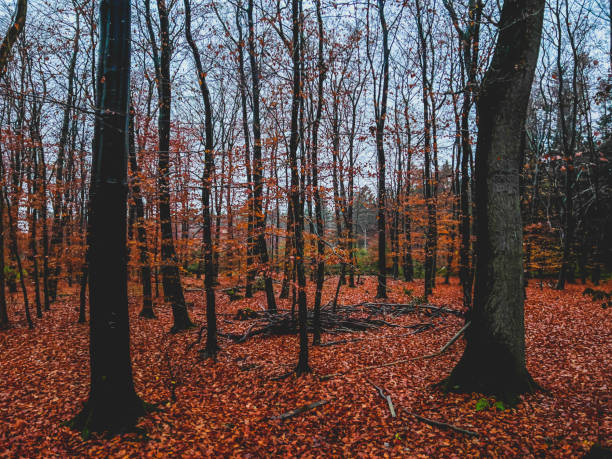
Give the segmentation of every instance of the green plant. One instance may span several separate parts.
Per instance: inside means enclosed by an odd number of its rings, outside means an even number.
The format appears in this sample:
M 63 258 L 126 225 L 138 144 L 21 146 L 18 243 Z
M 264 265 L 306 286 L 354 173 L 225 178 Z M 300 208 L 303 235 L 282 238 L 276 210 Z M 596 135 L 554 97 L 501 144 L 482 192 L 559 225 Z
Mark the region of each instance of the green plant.
M 500 411 L 505 411 L 506 407 L 503 401 L 496 401 L 492 406 L 490 403 L 488 399 L 486 398 L 481 398 L 476 402 L 475 409 L 477 411 L 481 411 L 492 407 Z
M 480 398 L 477 402 L 475 408 L 476 411 L 481 411 L 485 409 L 490 407 L 490 403 L 489 403 L 488 399 L 484 398 Z
M 504 411 L 506 408 L 503 402 L 501 401 L 497 401 L 496 403 L 495 401 L 494 407 L 498 409 L 500 411 Z

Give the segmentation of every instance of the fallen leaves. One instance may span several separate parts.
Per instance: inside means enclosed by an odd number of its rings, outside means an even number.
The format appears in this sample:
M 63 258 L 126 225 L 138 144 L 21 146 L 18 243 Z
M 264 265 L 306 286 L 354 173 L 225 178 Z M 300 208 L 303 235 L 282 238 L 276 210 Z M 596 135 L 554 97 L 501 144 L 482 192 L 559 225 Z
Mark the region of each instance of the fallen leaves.
M 445 353 L 434 358 L 360 372 L 351 370 L 426 355 L 442 348 L 464 324 L 460 317 L 446 316 L 431 319 L 415 314 L 383 318 L 404 327 L 432 320 L 436 326 L 416 334 L 407 334 L 403 327 L 384 327 L 364 332 L 323 337 L 324 341 L 342 341 L 332 346 L 311 348 L 311 364 L 315 374 L 273 381 L 270 377 L 291 371 L 296 364 L 298 344 L 296 336 L 258 337 L 239 345 L 223 339 L 217 362 L 198 362 L 198 344 L 187 350 L 197 337 L 197 329 L 180 335 L 166 335 L 172 321 L 169 309 L 157 306 L 158 321 L 138 318 L 140 298 L 131 298 L 132 355 L 136 388 L 144 400 L 158 404 L 159 410 L 142 419 L 140 425 L 147 438 L 134 434 L 107 439 L 93 438 L 83 443 L 78 434 L 60 425 L 76 413 L 87 396 L 89 378 L 88 357 L 88 326 L 75 324 L 74 295 L 62 298 L 32 331 L 20 323 L 0 335 L 0 456 L 61 457 L 72 455 L 97 457 L 236 456 L 240 457 L 314 455 L 336 456 L 419 457 L 538 456 L 567 457 L 580 456 L 596 443 L 610 444 L 612 433 L 610 389 L 612 369 L 612 324 L 610 312 L 581 294 L 583 286 L 571 285 L 564 291 L 539 288 L 535 282 L 527 291 L 526 330 L 528 367 L 535 380 L 549 391 L 526 396 L 517 409 L 495 409 L 495 399 L 488 399 L 489 409 L 475 410 L 482 395 L 443 394 L 430 387 L 448 374 L 464 350 L 462 338 Z M 231 302 L 219 294 L 219 328 L 225 333 L 244 333 L 251 322 L 230 320 L 241 307 L 259 308 L 266 302 L 262 291 L 254 299 Z M 438 286 L 432 299 L 434 305 L 460 309 L 460 288 L 455 284 Z M 340 303 L 349 304 L 373 300 L 365 291 L 375 292 L 373 279 L 355 289 L 342 287 Z M 406 302 L 405 286 L 419 292 L 422 284 L 391 282 L 390 302 Z M 200 324 L 205 321 L 202 292 L 190 292 L 187 299 L 196 305 L 191 314 Z M 478 438 L 427 424 L 403 411 L 480 434 Z M 367 379 L 383 389 L 398 410 L 396 419 L 391 416 L 389 407 Z M 18 296 L 11 302 L 11 318 L 23 313 Z M 271 419 L 306 406 L 314 406 L 284 420 Z M 323 300 L 333 297 L 335 282 L 327 281 Z M 320 381 L 320 375 L 343 372 L 347 374 L 328 381 Z M 289 304 L 281 301 L 278 306 L 287 309 Z

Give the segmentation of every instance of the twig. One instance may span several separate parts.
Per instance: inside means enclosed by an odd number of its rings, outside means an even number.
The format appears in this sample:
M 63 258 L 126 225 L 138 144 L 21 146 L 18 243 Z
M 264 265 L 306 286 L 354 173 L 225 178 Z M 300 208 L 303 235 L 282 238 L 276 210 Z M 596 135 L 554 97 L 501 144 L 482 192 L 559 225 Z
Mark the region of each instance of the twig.
M 318 345 L 322 347 L 337 345 L 338 344 L 344 344 L 352 342 L 357 342 L 362 341 L 365 339 L 363 338 L 354 338 L 352 339 L 346 339 L 328 342 L 322 343 Z
M 323 405 L 327 404 L 330 400 L 319 400 L 321 401 L 314 402 L 300 407 L 282 414 L 274 416 L 269 419 L 278 420 L 285 420 L 305 412 Z
M 414 417 L 420 421 L 435 427 L 439 427 L 441 428 L 448 429 L 471 436 L 475 437 L 479 437 L 478 433 L 474 431 L 468 430 L 455 426 L 451 424 L 430 419 L 413 413 L 402 407 L 402 410 L 409 415 Z
M 390 395 L 385 395 L 384 391 L 370 380 L 366 380 L 374 387 L 382 398 L 387 402 L 391 415 L 392 418 L 396 418 L 396 414 L 394 406 L 391 399 Z
M 432 358 L 442 354 L 463 334 L 470 324 L 472 322 L 467 322 L 440 350 L 435 353 L 427 355 L 407 359 L 403 359 L 392 362 L 359 368 L 351 371 L 341 372 L 321 376 L 319 380 L 324 381 L 332 379 L 336 377 L 344 375 L 348 373 L 357 373 L 380 368 L 384 368 L 419 360 Z
M 464 333 L 471 323 L 472 322 L 468 321 L 439 351 L 435 353 L 424 356 L 418 357 L 412 360 L 427 359 L 432 358 L 440 355 L 444 353 L 454 342 L 458 340 L 460 336 Z
M 295 373 L 294 371 L 291 371 L 284 373 L 270 378 L 271 381 L 280 381 L 285 379 Z

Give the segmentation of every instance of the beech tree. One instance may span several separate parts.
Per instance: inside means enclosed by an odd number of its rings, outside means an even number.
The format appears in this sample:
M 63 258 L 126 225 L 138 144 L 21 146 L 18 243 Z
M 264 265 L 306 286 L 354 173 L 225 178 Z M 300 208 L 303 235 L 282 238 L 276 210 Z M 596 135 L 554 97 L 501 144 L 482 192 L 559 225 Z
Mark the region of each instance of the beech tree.
M 302 25 L 302 0 L 292 0 L 291 7 L 292 31 L 291 51 L 292 69 L 292 85 L 291 116 L 289 154 L 289 164 L 291 172 L 291 185 L 290 196 L 293 215 L 291 220 L 294 261 L 297 283 L 298 320 L 299 324 L 299 357 L 296 372 L 298 376 L 311 371 L 308 360 L 308 338 L 306 284 L 306 280 L 304 264 L 304 241 L 303 234 L 304 204 L 300 194 L 300 172 L 297 155 L 300 138 L 300 134 L 298 125 L 299 119 L 299 111 L 302 97 L 301 92 L 301 42 L 300 38 Z
M 158 101 L 159 109 L 158 124 L 159 146 L 158 157 L 159 215 L 160 219 L 162 268 L 162 279 L 165 299 L 172 304 L 174 323 L 171 331 L 177 332 L 187 329 L 193 326 L 186 306 L 172 230 L 172 217 L 170 209 L 170 187 L 169 183 L 170 161 L 170 141 L 171 127 L 170 123 L 172 94 L 170 68 L 171 55 L 172 51 L 170 40 L 169 25 L 169 12 L 165 0 L 157 0 L 157 5 L 160 28 L 160 44 L 158 48 L 152 23 L 150 7 L 150 0 L 145 0 L 145 16 L 151 44 L 158 92 Z
M 90 294 L 90 390 L 88 399 L 83 409 L 69 424 L 85 436 L 92 432 L 118 433 L 131 429 L 139 417 L 145 413 L 145 405 L 136 393 L 132 376 L 127 290 L 126 223 L 129 104 L 131 14 L 131 2 L 123 0 L 101 0 L 100 5 L 100 39 L 98 64 L 96 113 L 94 143 L 96 149 L 93 153 L 90 216 L 89 288 Z
M 196 67 L 198 82 L 205 108 L 205 165 L 202 180 L 203 239 L 204 261 L 205 278 L 204 283 L 206 299 L 207 327 L 207 341 L 203 354 L 208 357 L 214 357 L 218 349 L 215 304 L 214 278 L 215 272 L 211 227 L 210 201 L 211 195 L 212 176 L 214 167 L 213 150 L 213 132 L 212 109 L 209 90 L 206 80 L 206 74 L 201 63 L 200 52 L 191 34 L 191 5 L 189 0 L 184 0 L 185 14 L 185 30 L 186 38 L 191 50 Z
M 11 50 L 19 35 L 24 30 L 27 13 L 27 0 L 18 0 L 14 21 L 7 32 L 0 46 L 0 83 L 5 77 L 7 67 L 10 56 Z M 4 210 L 4 194 L 1 186 L 0 189 L 0 329 L 9 327 L 9 320 L 6 303 L 5 290 L 5 273 L 4 250 L 4 224 L 3 220 Z
M 378 0 L 377 7 L 382 37 L 382 64 L 379 76 L 382 82 L 382 87 L 378 88 L 377 75 L 374 67 L 373 60 L 368 47 L 368 58 L 372 75 L 375 119 L 375 129 L 378 169 L 377 173 L 378 181 L 378 213 L 377 217 L 378 233 L 378 275 L 377 298 L 387 298 L 386 253 L 386 182 L 386 161 L 384 147 L 384 136 L 387 113 L 387 105 L 389 82 L 389 59 L 390 51 L 388 27 L 385 16 L 385 0 Z
M 467 344 L 461 359 L 443 385 L 452 390 L 494 394 L 510 402 L 515 402 L 518 395 L 532 391 L 537 387 L 526 368 L 525 345 L 522 240 L 522 228 L 520 210 L 519 177 L 522 151 L 521 137 L 525 124 L 530 93 L 539 51 L 544 13 L 545 0 L 505 0 L 499 24 L 499 33 L 492 60 L 482 83 L 477 106 L 479 125 L 476 155 L 476 246 L 477 254 L 474 302 L 466 335 Z

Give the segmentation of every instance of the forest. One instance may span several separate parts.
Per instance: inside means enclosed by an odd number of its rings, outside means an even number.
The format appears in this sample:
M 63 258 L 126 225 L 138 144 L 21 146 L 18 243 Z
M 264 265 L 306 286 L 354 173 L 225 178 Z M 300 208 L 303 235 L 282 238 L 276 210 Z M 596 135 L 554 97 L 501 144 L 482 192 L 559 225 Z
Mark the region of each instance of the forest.
M 612 0 L 0 0 L 0 457 L 612 457 L 612 21 Z

